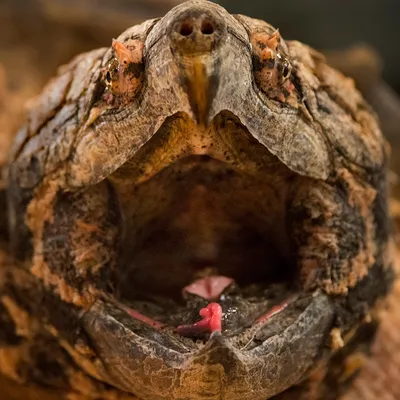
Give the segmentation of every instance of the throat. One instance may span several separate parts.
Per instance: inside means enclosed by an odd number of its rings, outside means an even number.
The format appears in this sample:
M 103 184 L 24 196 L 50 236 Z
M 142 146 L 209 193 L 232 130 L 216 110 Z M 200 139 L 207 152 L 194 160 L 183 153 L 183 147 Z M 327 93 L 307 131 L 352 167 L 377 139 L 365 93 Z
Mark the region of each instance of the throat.
M 212 276 L 225 276 L 243 286 L 259 282 L 275 283 L 289 280 L 294 271 L 286 229 L 285 212 L 285 190 L 257 177 L 236 171 L 229 165 L 210 159 L 200 158 L 188 163 L 176 163 L 137 187 L 124 217 L 125 224 L 124 229 L 121 263 L 118 273 L 120 295 L 128 300 L 158 296 L 178 301 L 182 300 L 182 290 L 197 280 Z

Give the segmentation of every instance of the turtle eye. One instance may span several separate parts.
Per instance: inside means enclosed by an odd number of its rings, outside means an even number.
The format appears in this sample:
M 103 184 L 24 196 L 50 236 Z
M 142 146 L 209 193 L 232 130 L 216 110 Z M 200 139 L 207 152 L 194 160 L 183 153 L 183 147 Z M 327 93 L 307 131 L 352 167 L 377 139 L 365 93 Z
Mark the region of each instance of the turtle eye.
M 255 82 L 260 89 L 270 98 L 285 102 L 287 97 L 293 89 L 288 80 L 291 74 L 292 69 L 292 65 L 286 57 L 282 48 L 282 40 L 277 30 L 270 34 L 263 32 L 259 33 L 255 33 L 251 36 L 251 40 L 253 52 L 253 70 Z
M 282 61 L 282 74 L 281 72 L 282 79 L 283 81 L 288 79 L 290 77 L 292 69 L 292 67 L 290 63 L 287 59 L 284 59 L 283 63 Z
M 119 73 L 118 75 L 119 69 L 119 64 L 117 59 L 113 58 L 108 64 L 104 74 L 103 78 L 107 86 L 112 89 L 113 83 L 113 82 L 117 82 L 119 78 Z
M 127 99 L 134 97 L 138 92 L 142 85 L 144 71 L 143 56 L 143 43 L 138 40 L 132 40 L 129 42 L 123 43 L 113 39 L 112 47 L 114 52 L 114 56 L 108 63 L 103 74 L 103 80 L 108 89 L 113 95 L 122 96 Z

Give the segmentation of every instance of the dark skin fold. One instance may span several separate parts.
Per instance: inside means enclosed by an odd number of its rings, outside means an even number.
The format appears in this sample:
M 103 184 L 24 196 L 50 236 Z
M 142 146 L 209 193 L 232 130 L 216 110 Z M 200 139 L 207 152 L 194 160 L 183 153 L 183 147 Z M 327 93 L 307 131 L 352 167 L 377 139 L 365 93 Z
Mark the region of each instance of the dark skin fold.
M 190 1 L 171 10 L 166 16 L 131 28 L 112 41 L 112 47 L 83 54 L 64 67 L 34 102 L 15 143 L 7 174 L 10 245 L 13 255 L 3 264 L 0 314 L 2 327 L 0 372 L 22 383 L 35 383 L 90 399 L 139 398 L 144 400 L 217 398 L 222 399 L 336 399 L 354 375 L 348 361 L 354 354 L 367 353 L 379 323 L 379 313 L 392 282 L 389 218 L 387 214 L 386 146 L 373 114 L 350 80 L 329 67 L 321 55 L 300 42 L 282 40 L 281 33 L 265 22 L 229 14 L 222 8 L 207 1 Z M 199 286 L 229 278 L 221 290 L 188 290 L 195 283 Z M 218 320 L 199 322 L 203 318 L 213 318 L 222 311 Z

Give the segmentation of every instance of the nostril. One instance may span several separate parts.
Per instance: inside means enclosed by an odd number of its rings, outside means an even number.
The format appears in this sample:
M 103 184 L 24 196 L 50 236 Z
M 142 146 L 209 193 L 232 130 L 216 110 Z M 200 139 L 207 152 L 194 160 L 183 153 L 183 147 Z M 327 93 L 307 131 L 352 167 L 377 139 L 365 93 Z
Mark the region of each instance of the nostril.
M 183 36 L 189 36 L 192 34 L 193 30 L 193 25 L 191 21 L 183 21 L 185 22 L 181 23 L 178 29 L 178 33 Z
M 201 26 L 201 32 L 206 35 L 210 35 L 214 33 L 214 26 L 211 21 L 207 20 L 203 20 Z
M 169 37 L 170 45 L 173 50 L 182 54 L 191 55 L 195 55 L 209 53 L 215 50 L 223 42 L 227 32 L 226 20 L 218 15 L 214 15 L 208 10 L 204 10 L 202 6 L 198 8 L 187 10 L 174 16 L 172 20 L 167 23 L 166 32 Z M 201 3 L 196 0 L 196 3 Z

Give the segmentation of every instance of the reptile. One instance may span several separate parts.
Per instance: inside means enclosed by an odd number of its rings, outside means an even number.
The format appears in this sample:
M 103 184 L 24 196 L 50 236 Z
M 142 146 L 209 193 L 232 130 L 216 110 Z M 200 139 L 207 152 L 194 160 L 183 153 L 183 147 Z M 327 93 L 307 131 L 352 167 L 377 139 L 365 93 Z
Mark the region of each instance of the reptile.
M 8 226 L 2 250 L 0 321 L 0 373 L 22 385 L 29 383 L 67 399 L 278 399 L 338 399 L 357 372 L 361 355 L 368 355 L 394 277 L 392 232 L 388 209 L 388 148 L 373 112 L 350 79 L 328 66 L 323 55 L 298 41 L 285 41 L 278 30 L 262 21 L 231 14 L 214 3 L 196 0 L 175 7 L 162 18 L 150 20 L 124 31 L 109 47 L 82 54 L 63 67 L 31 104 L 25 123 L 16 137 L 5 172 Z

